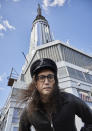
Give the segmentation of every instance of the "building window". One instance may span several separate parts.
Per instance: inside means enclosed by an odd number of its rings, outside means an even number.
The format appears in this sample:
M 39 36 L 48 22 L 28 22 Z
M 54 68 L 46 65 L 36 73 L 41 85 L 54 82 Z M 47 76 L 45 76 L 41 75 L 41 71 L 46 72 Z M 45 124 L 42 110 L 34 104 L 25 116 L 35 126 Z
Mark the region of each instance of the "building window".
M 69 74 L 70 77 L 80 80 L 85 82 L 92 83 L 92 75 L 88 74 L 78 70 L 68 67 L 67 67 Z
M 20 108 L 14 108 L 13 116 L 12 121 L 14 123 L 18 123 L 19 122 L 20 112 Z
M 14 131 L 18 131 L 18 127 L 14 127 L 13 130 Z
M 85 73 L 84 74 L 87 82 L 92 83 L 92 75 Z
M 67 67 L 62 67 L 58 69 L 58 77 L 61 78 L 67 77 L 68 75 L 66 68 Z
M 85 79 L 83 75 L 83 72 L 82 72 L 78 70 L 76 70 L 76 75 L 77 79 L 82 80 L 80 81 L 85 81 Z

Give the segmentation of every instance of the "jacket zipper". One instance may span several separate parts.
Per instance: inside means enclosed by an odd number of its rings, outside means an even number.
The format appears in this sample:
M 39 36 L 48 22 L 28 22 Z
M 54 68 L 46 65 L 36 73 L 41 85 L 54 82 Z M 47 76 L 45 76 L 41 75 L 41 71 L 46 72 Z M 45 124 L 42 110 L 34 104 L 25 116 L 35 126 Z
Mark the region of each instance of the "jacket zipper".
M 54 131 L 55 131 L 53 124 L 52 117 L 50 123 L 51 123 L 51 127 L 53 130 Z
M 51 127 L 53 130 L 54 131 L 55 131 L 53 124 L 52 117 L 50 113 L 50 123 Z M 49 115 L 44 115 L 48 118 L 49 120 L 48 116 Z M 44 113 L 45 112 L 40 111 L 40 112 Z

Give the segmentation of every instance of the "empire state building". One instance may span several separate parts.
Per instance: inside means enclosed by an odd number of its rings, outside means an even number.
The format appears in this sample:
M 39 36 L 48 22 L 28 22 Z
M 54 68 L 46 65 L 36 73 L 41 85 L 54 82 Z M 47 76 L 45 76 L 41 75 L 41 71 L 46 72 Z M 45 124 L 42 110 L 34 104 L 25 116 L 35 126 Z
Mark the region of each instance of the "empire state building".
M 45 18 L 46 17 L 42 16 L 42 14 L 41 9 L 39 4 L 38 3 L 37 15 L 34 21 L 33 22 L 31 33 L 30 45 L 29 54 L 31 53 L 31 55 L 35 53 L 34 52 L 37 46 L 45 44 L 49 42 L 53 41 L 50 31 L 50 28 L 48 22 Z

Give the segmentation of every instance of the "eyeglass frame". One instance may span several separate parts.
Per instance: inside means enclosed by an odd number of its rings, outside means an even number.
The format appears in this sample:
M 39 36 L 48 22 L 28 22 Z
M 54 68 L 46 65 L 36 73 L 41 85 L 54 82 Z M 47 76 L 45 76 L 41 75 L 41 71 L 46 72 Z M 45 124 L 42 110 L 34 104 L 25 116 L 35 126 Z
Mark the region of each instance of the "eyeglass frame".
M 55 75 L 54 74 L 49 74 L 47 76 L 46 75 L 38 75 L 38 76 L 36 76 L 36 81 L 39 81 L 39 82 L 45 82 L 46 78 L 49 82 L 51 82 L 55 80 Z M 51 79 L 50 77 L 52 77 Z M 43 78 L 41 79 L 41 78 Z M 43 79 L 43 80 L 42 80 Z

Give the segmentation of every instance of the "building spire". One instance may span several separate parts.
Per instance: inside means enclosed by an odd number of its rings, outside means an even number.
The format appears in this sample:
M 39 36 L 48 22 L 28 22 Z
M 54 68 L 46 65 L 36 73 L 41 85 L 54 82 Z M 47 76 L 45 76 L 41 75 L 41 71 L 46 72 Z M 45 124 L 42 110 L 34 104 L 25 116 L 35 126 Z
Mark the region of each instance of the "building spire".
M 30 53 L 28 54 L 34 54 L 35 50 L 36 50 L 37 46 L 45 44 L 51 42 L 53 40 L 52 37 L 51 33 L 50 32 L 50 28 L 48 22 L 45 18 L 46 17 L 42 16 L 42 14 L 40 4 L 38 4 L 37 11 L 37 15 L 34 21 L 33 22 L 31 34 L 30 43 L 30 47 L 29 51 Z
M 38 9 L 37 10 L 38 16 L 41 16 L 41 10 L 39 2 L 38 5 Z

